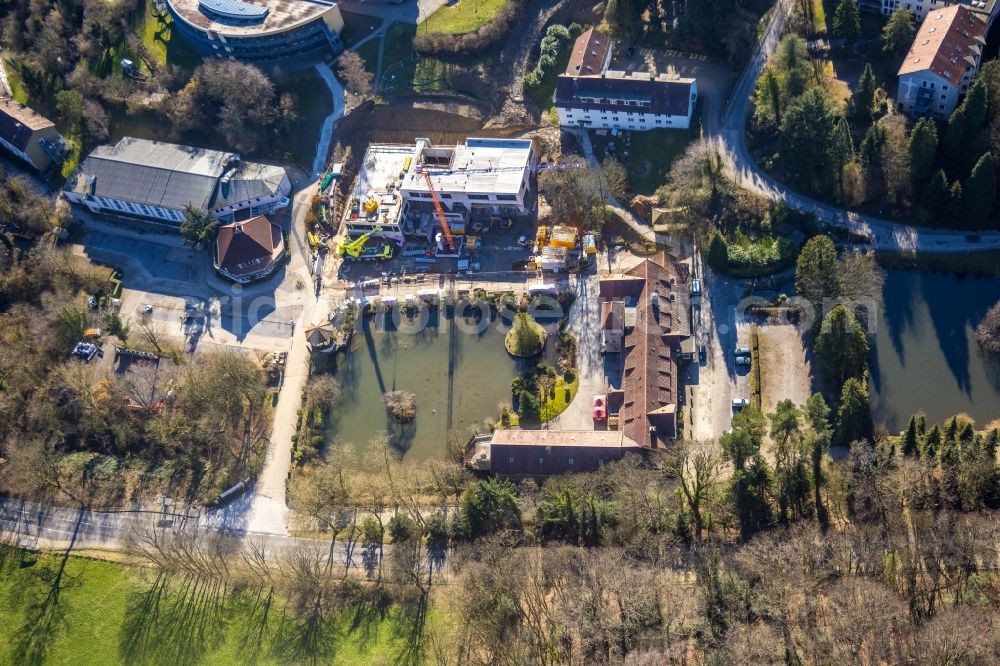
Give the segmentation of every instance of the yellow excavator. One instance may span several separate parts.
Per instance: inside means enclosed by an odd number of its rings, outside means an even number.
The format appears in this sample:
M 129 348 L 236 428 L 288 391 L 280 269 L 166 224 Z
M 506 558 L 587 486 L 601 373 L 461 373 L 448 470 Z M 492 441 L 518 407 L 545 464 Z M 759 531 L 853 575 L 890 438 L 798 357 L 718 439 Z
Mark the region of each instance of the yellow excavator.
M 337 254 L 346 260 L 358 260 L 365 261 L 390 259 L 392 255 L 392 246 L 388 244 L 383 244 L 366 247 L 366 243 L 371 237 L 379 234 L 383 229 L 377 225 L 374 229 L 355 239 L 345 237 L 337 244 Z

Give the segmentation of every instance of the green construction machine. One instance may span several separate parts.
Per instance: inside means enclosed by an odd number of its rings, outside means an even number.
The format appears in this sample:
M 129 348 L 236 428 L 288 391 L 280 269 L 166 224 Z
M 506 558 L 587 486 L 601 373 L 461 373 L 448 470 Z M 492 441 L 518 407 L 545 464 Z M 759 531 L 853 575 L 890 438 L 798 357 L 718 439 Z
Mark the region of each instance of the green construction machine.
M 381 232 L 382 227 L 376 227 L 370 231 L 355 239 L 345 237 L 337 244 L 337 254 L 345 260 L 358 260 L 362 261 L 385 260 L 392 258 L 392 246 L 388 244 L 378 244 L 366 248 L 367 241 Z

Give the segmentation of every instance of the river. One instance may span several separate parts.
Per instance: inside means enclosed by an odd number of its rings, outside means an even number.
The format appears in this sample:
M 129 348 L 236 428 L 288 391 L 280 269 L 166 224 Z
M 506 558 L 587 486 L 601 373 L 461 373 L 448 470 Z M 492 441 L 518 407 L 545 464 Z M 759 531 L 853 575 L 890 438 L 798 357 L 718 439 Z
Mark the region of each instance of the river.
M 872 360 L 872 406 L 876 422 L 895 432 L 905 428 L 912 413 L 922 410 L 931 422 L 940 422 L 957 413 L 966 413 L 973 417 L 980 428 L 1000 416 L 1000 361 L 988 358 L 980 350 L 975 338 L 975 327 L 987 309 L 1000 298 L 1000 279 L 965 277 L 955 275 L 903 270 L 888 270 L 884 290 L 884 305 L 879 314 Z

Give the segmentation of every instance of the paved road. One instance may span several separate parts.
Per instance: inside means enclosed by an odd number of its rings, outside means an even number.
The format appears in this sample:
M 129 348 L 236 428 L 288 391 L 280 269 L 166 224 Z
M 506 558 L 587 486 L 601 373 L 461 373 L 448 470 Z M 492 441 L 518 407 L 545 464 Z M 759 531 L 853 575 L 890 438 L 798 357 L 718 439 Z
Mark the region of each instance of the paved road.
M 327 318 L 329 311 L 329 302 L 308 288 L 308 293 L 295 327 L 287 360 L 284 380 L 274 412 L 272 430 L 263 468 L 254 486 L 254 491 L 245 526 L 250 531 L 277 534 L 287 534 L 289 512 L 286 501 L 286 485 L 291 464 L 292 438 L 295 432 L 297 411 L 301 404 L 302 392 L 309 375 L 309 347 L 303 332 L 309 324 Z M 308 275 L 309 247 L 303 236 L 304 220 L 317 187 L 315 183 L 297 194 L 294 201 L 290 237 L 293 246 L 291 270 Z M 232 518 L 238 525 L 240 516 L 236 515 Z
M 592 399 L 594 395 L 606 393 L 608 387 L 603 356 L 600 351 L 601 324 L 600 317 L 601 303 L 599 297 L 599 275 L 580 276 L 575 285 L 575 299 L 567 319 L 567 331 L 577 339 L 577 369 L 580 379 L 578 391 L 573 401 L 563 413 L 548 423 L 546 427 L 556 430 L 592 430 L 594 426 L 592 418 Z
M 722 114 L 721 123 L 710 117 L 704 123 L 706 138 L 714 143 L 727 158 L 738 182 L 744 187 L 774 200 L 783 200 L 793 209 L 814 215 L 828 226 L 846 229 L 856 234 L 870 238 L 872 247 L 885 251 L 916 250 L 923 252 L 965 252 L 1000 249 L 1000 231 L 969 234 L 960 231 L 920 228 L 850 211 L 815 199 L 797 192 L 774 179 L 760 168 L 750 156 L 745 139 L 745 129 L 751 106 L 750 101 L 756 81 L 779 42 L 793 4 L 793 0 L 779 0 L 770 22 L 754 55 L 741 75 Z
M 27 501 L 0 497 L 0 539 L 24 546 L 48 549 L 74 549 L 125 550 L 132 530 L 152 528 L 164 534 L 201 530 L 217 533 L 231 533 L 234 538 L 251 540 L 265 547 L 267 552 L 277 555 L 292 549 L 312 548 L 329 549 L 327 541 L 248 531 L 229 531 L 210 523 L 205 516 L 190 516 L 152 511 L 106 512 L 48 506 Z M 337 543 L 333 552 L 334 561 L 340 564 L 349 563 L 351 567 L 361 568 L 361 559 L 359 551 L 349 552 L 345 544 Z

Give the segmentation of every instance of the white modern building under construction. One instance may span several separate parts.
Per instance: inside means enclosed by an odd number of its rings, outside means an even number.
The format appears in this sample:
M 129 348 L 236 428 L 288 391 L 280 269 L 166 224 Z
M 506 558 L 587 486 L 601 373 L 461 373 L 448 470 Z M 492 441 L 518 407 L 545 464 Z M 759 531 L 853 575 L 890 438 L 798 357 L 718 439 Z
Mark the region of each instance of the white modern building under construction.
M 537 163 L 531 140 L 471 138 L 455 146 L 436 146 L 428 139 L 418 138 L 413 145 L 393 144 L 371 144 L 364 156 L 352 194 L 344 213 L 346 232 L 352 236 L 366 233 L 380 226 L 380 235 L 402 243 L 406 236 L 434 239 L 440 228 L 435 206 L 436 197 L 453 233 L 462 234 L 466 225 L 475 217 L 522 215 L 533 209 L 535 201 L 530 179 Z

